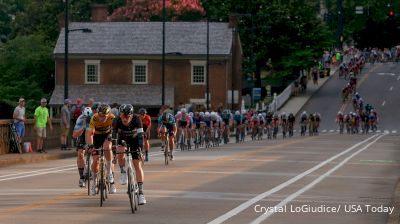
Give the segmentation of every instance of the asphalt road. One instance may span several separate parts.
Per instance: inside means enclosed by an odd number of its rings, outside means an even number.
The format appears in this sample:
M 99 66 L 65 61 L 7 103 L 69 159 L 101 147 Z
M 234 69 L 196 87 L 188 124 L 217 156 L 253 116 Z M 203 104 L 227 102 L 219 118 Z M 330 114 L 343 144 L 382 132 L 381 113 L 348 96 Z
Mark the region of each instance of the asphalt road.
M 139 207 L 137 214 L 131 214 L 125 187 L 119 184 L 119 168 L 116 169 L 117 194 L 110 195 L 103 207 L 99 207 L 99 196 L 87 196 L 86 189 L 78 188 L 78 176 L 74 158 L 0 168 L 0 224 L 16 224 L 127 223 L 171 223 L 175 224 L 200 223 L 336 223 L 375 224 L 386 223 L 390 213 L 400 214 L 400 204 L 393 203 L 393 194 L 400 176 L 400 134 L 393 131 L 400 127 L 399 110 L 399 77 L 396 73 L 397 65 L 378 65 L 366 67 L 361 77 L 359 91 L 366 101 L 375 105 L 381 117 L 380 129 L 391 131 L 365 135 L 340 135 L 335 132 L 324 131 L 318 136 L 300 137 L 297 132 L 293 138 L 283 140 L 281 136 L 276 140 L 249 141 L 241 144 L 230 144 L 208 150 L 203 150 L 175 153 L 176 160 L 166 167 L 158 149 L 153 149 L 150 160 L 145 166 L 145 189 L 147 204 Z M 305 110 L 321 112 L 323 118 L 322 129 L 337 129 L 333 119 L 341 105 L 338 91 L 345 81 L 332 77 L 306 105 Z
M 257 222 L 258 216 L 265 223 L 386 223 L 389 211 L 375 212 L 367 211 L 367 206 L 392 206 L 391 201 L 394 188 L 399 177 L 400 155 L 400 147 L 399 136 L 390 134 L 342 136 L 335 133 L 327 133 L 319 136 L 301 138 L 297 136 L 289 140 L 259 141 L 225 145 L 211 151 L 201 150 L 193 152 L 177 152 L 175 161 L 166 168 L 160 155 L 153 155 L 150 162 L 145 165 L 146 178 L 145 183 L 145 191 L 148 203 L 140 207 L 138 213 L 131 215 L 124 187 L 118 184 L 118 193 L 110 196 L 103 207 L 99 208 L 99 200 L 97 196 L 86 196 L 86 189 L 78 188 L 77 172 L 73 158 L 36 164 L 8 167 L 0 170 L 0 223 L 59 223 L 130 223 L 134 221 L 141 223 L 221 223 L 244 223 Z M 262 217 L 262 212 L 268 207 L 287 210 L 269 213 L 270 217 Z M 307 212 L 307 208 L 326 209 L 315 212 Z M 353 213 L 344 211 L 350 208 L 361 208 Z M 398 204 L 394 209 L 400 209 Z M 338 208 L 337 212 L 331 211 Z M 116 175 L 118 181 L 119 172 Z
M 357 91 L 364 100 L 365 104 L 368 103 L 374 106 L 378 112 L 379 120 L 378 128 L 381 132 L 388 131 L 395 134 L 400 132 L 400 126 L 398 122 L 400 118 L 400 64 L 396 63 L 386 63 L 384 64 L 378 63 L 373 65 L 367 64 L 362 71 L 362 73 L 358 76 Z M 322 116 L 323 121 L 321 124 L 320 132 L 324 130 L 327 132 L 338 129 L 335 119 L 337 112 L 340 110 L 347 112 L 354 110 L 350 102 L 342 104 L 340 97 L 340 91 L 348 82 L 349 80 L 339 79 L 337 75 L 326 82 L 325 84 L 302 109 L 302 111 L 312 112 L 319 112 Z M 313 85 L 311 82 L 309 85 Z

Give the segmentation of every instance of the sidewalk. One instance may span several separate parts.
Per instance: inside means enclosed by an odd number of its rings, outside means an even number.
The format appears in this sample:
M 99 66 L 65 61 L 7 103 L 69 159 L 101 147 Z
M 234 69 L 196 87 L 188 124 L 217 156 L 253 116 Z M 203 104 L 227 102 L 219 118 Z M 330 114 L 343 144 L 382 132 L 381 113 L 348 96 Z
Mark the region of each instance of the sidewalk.
M 3 167 L 19 164 L 26 164 L 45 161 L 50 160 L 54 160 L 66 158 L 75 157 L 76 153 L 75 148 L 68 151 L 62 151 L 58 148 L 56 149 L 47 149 L 47 153 L 35 153 L 37 152 L 30 153 L 18 154 L 14 153 L 10 154 L 0 155 L 0 168 Z M 318 85 L 313 85 L 312 80 L 308 82 L 307 88 L 305 93 L 303 93 L 298 96 L 292 96 L 284 106 L 277 111 L 282 112 L 297 114 L 301 109 L 308 101 L 312 96 L 315 93 L 325 84 L 328 79 L 332 77 L 336 70 L 336 68 L 331 70 L 331 75 L 327 77 L 321 78 L 318 79 Z M 155 150 L 159 150 L 154 148 L 161 146 L 161 141 L 158 139 L 151 139 L 150 142 L 151 147 L 149 151 Z
M 332 70 L 331 68 L 331 72 L 330 76 L 318 79 L 318 85 L 314 85 L 312 80 L 308 80 L 307 87 L 305 93 L 301 93 L 297 96 L 291 96 L 291 97 L 278 111 L 279 115 L 281 112 L 292 113 L 296 116 L 300 111 L 302 108 L 309 100 L 326 82 L 328 80 L 335 74 L 337 68 L 333 68 Z
M 38 153 L 36 152 L 19 154 L 17 153 L 12 153 L 1 155 L 0 156 L 0 168 L 3 167 L 19 164 L 27 164 L 46 161 L 49 160 L 55 160 L 67 158 L 76 157 L 76 152 L 75 148 L 71 148 L 71 150 L 63 151 L 62 152 L 60 148 L 53 149 L 55 148 L 51 149 L 46 149 L 47 153 Z M 161 145 L 161 141 L 157 139 L 150 140 L 150 142 L 151 147 L 150 150 L 155 150 L 156 147 L 160 147 Z

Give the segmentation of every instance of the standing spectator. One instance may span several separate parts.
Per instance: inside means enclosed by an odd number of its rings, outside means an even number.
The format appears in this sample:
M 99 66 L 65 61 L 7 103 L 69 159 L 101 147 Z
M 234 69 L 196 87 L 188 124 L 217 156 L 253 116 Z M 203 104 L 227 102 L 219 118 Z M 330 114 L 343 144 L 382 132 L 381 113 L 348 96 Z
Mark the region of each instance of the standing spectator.
M 95 102 L 93 98 L 89 98 L 87 107 L 88 107 L 92 108 L 94 104 L 94 102 Z
M 111 107 L 111 113 L 114 114 L 115 117 L 118 117 L 119 115 L 119 111 L 118 104 L 117 103 L 113 103 Z
M 74 126 L 75 124 L 77 119 L 82 113 L 83 107 L 82 103 L 82 99 L 81 98 L 77 98 L 76 100 L 76 104 L 73 108 L 72 106 L 72 119 Z
M 17 140 L 19 144 L 22 144 L 22 138 L 24 137 L 25 133 L 25 101 L 23 97 L 19 98 L 19 104 L 15 109 L 13 114 L 14 124 L 16 128 L 17 132 Z
M 39 106 L 35 109 L 34 116 L 34 129 L 36 130 L 37 134 L 37 152 L 42 153 L 46 153 L 46 152 L 43 147 L 43 142 L 46 137 L 46 129 L 47 123 L 49 123 L 50 131 L 54 130 L 49 115 L 48 107 L 47 109 L 46 104 L 47 106 L 47 100 L 43 97 L 40 102 L 40 106 Z
M 71 116 L 70 108 L 71 101 L 68 99 L 66 99 L 65 98 L 63 107 L 61 109 L 61 117 L 60 121 L 61 131 L 61 135 L 60 139 L 61 141 L 61 150 L 71 150 L 67 148 L 67 141 L 70 128 Z

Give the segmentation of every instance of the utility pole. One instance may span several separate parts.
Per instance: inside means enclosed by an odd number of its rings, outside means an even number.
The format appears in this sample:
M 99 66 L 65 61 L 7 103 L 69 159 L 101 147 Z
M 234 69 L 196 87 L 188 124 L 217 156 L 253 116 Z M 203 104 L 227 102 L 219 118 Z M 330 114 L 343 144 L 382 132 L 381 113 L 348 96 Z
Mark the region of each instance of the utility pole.
M 343 0 L 337 0 L 337 7 L 338 19 L 337 36 L 337 47 L 340 49 L 342 49 L 343 35 Z

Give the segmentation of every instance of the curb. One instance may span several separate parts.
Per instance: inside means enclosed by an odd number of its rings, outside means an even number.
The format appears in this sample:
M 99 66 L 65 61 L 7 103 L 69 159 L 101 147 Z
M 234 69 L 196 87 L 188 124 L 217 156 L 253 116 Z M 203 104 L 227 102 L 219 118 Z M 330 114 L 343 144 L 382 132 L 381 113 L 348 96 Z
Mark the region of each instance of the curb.
M 65 152 L 61 152 L 60 149 L 50 149 L 47 153 L 43 154 L 39 154 L 36 152 L 20 154 L 6 154 L 5 157 L 7 157 L 2 159 L 0 155 L 0 168 L 15 165 L 26 164 L 37 163 L 52 160 L 56 160 L 76 157 L 76 151 L 75 149 L 71 149 L 70 151 Z M 161 142 L 156 142 L 151 144 L 151 145 L 150 152 L 152 148 L 161 147 Z M 59 152 L 56 151 L 58 150 Z

